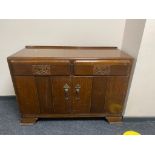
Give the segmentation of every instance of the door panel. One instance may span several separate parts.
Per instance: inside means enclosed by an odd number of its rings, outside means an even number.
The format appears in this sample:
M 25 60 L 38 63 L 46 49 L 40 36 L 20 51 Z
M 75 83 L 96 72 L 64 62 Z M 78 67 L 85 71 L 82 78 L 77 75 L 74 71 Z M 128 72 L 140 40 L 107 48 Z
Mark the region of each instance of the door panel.
M 92 78 L 90 77 L 73 77 L 72 82 L 73 80 L 73 93 L 72 97 L 73 95 L 72 109 L 72 113 L 88 113 L 90 112 L 91 102 L 91 98 L 92 82 Z
M 91 113 L 103 113 L 104 111 L 105 100 L 106 90 L 107 77 L 93 77 L 93 85 L 92 92 L 91 107 Z
M 16 76 L 14 77 L 15 81 L 16 91 L 18 94 L 18 99 L 20 103 L 20 109 L 22 114 L 38 114 L 40 111 L 38 99 L 36 86 L 35 83 L 35 78 L 32 76 Z
M 105 101 L 105 110 L 107 114 L 121 114 L 122 110 L 125 97 L 127 89 L 128 77 L 118 76 L 116 77 L 108 77 L 107 80 L 107 87 Z
M 65 113 L 70 113 L 71 96 L 71 88 L 72 86 L 71 81 L 71 77 L 53 77 L 52 80 L 52 94 L 54 110 L 54 113 L 62 114 Z
M 53 108 L 52 99 L 51 94 L 52 96 L 51 82 L 51 78 L 47 76 L 39 76 L 35 77 L 37 88 L 38 95 L 40 107 L 40 113 L 44 114 L 51 113 L 53 112 Z

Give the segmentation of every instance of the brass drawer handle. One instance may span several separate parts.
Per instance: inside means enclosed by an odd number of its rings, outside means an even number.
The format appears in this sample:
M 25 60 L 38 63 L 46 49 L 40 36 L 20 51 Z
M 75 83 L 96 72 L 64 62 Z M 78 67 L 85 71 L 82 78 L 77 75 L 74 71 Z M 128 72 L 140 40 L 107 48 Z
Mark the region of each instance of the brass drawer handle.
M 69 88 L 70 88 L 68 84 L 66 83 L 63 88 L 64 88 L 64 92 L 65 100 L 68 100 L 69 99 L 68 94 Z
M 80 84 L 78 84 L 75 86 L 76 94 L 76 99 L 79 100 L 80 98 L 80 88 L 81 88 Z

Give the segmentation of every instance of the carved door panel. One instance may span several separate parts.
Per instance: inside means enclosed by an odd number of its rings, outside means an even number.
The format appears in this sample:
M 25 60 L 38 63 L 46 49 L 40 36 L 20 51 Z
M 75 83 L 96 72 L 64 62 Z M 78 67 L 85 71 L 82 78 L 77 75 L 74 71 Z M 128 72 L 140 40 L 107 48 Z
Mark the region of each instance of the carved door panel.
M 73 77 L 72 81 L 73 83 L 73 96 L 72 109 L 72 113 L 90 113 L 91 103 L 91 99 L 92 83 L 92 78 L 90 77 Z
M 36 83 L 36 84 L 38 95 L 39 102 L 40 108 L 40 113 L 43 114 L 53 113 L 54 112 L 52 100 L 52 95 L 51 82 L 52 82 L 50 77 L 48 76 L 37 76 L 35 77 Z
M 53 77 L 51 78 L 52 80 L 52 98 L 54 109 L 54 113 L 58 114 L 69 113 L 70 113 L 71 98 L 71 93 L 72 89 L 70 88 L 72 88 L 71 77 L 63 76 L 62 77 L 58 76 L 57 77 Z
M 122 112 L 123 105 L 127 89 L 128 77 L 122 76 L 103 76 L 101 77 L 93 77 L 93 86 L 91 104 L 91 113 L 99 113 L 116 114 L 121 114 Z
M 91 106 L 91 113 L 104 113 L 105 100 L 106 92 L 107 81 L 107 77 L 93 77 L 93 87 L 92 91 Z

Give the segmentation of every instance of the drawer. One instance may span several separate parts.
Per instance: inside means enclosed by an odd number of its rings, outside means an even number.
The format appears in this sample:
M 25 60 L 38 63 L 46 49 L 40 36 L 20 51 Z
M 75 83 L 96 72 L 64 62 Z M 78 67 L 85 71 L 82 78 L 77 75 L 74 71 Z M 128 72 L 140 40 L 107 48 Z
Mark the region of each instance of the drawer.
M 32 60 L 11 60 L 11 66 L 13 74 L 14 75 L 46 75 L 69 75 L 70 73 L 70 64 L 69 60 L 42 60 L 36 61 Z
M 78 60 L 74 62 L 74 74 L 77 75 L 108 75 L 121 75 L 121 76 L 125 75 L 129 75 L 130 70 L 131 66 L 131 62 L 128 60 L 89 60 Z

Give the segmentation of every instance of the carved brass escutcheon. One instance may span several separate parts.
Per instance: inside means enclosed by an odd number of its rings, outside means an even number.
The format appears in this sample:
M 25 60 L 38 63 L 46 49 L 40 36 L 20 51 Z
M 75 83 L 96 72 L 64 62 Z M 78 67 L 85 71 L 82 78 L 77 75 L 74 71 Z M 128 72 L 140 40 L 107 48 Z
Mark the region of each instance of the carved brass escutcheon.
M 80 84 L 78 84 L 75 86 L 76 94 L 76 99 L 79 100 L 80 98 L 80 91 L 81 87 Z
M 32 65 L 32 71 L 34 75 L 50 75 L 51 74 L 51 70 L 50 65 Z
M 66 83 L 63 88 L 64 88 L 65 98 L 65 100 L 68 100 L 69 99 L 68 94 L 69 89 L 70 89 L 69 85 Z

